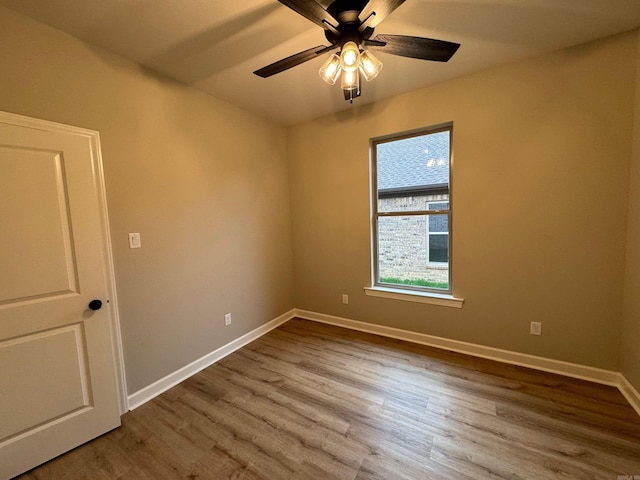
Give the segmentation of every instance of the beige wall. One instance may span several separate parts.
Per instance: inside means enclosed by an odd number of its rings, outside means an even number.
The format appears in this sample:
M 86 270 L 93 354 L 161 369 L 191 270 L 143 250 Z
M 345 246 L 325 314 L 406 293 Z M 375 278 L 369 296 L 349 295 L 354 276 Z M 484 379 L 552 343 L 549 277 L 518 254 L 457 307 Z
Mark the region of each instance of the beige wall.
M 298 308 L 607 369 L 619 368 L 630 149 L 631 144 L 637 38 L 634 32 L 478 73 L 361 108 L 292 127 L 288 130 L 296 301 Z M 466 298 L 462 310 L 364 296 L 363 287 L 370 284 L 369 169 L 368 142 L 371 137 L 454 121 L 453 218 L 453 278 L 455 295 Z M 529 321 L 543 322 L 542 337 L 529 336 Z M 350 294 L 350 305 L 341 304 L 341 293 Z
M 640 390 L 640 49 L 639 47 L 637 59 L 638 74 L 636 78 L 635 119 L 634 125 L 632 159 L 630 173 L 630 189 L 627 246 L 627 265 L 625 281 L 624 314 L 622 334 L 621 363 L 621 371 L 639 392 Z
M 127 61 L 0 7 L 0 110 L 31 116 L 97 130 L 101 135 L 129 393 L 132 393 L 293 308 L 292 263 L 285 130 L 213 98 L 158 77 Z M 142 249 L 128 250 L 127 232 L 141 232 Z M 223 314 L 233 313 L 233 325 L 223 327 Z
M 627 34 L 497 68 L 284 130 L 230 105 L 160 77 L 48 27 L 0 8 L 0 109 L 92 129 L 101 133 L 129 391 L 133 393 L 295 306 L 299 308 L 603 368 L 620 369 L 640 388 L 640 303 L 634 293 L 640 286 L 640 159 L 640 121 L 636 121 L 630 210 L 627 218 L 628 180 L 633 128 L 637 35 Z M 363 287 L 370 284 L 368 138 L 454 120 L 454 293 L 467 299 L 462 310 L 364 296 Z M 127 232 L 142 232 L 143 249 L 127 249 Z M 624 317 L 622 323 L 627 219 L 630 227 Z M 529 321 L 543 321 L 543 336 L 529 336 Z M 233 313 L 233 326 L 221 327 L 225 312 Z M 341 293 L 350 294 L 350 305 L 341 304 Z M 640 118 L 640 94 L 635 99 L 636 118 Z

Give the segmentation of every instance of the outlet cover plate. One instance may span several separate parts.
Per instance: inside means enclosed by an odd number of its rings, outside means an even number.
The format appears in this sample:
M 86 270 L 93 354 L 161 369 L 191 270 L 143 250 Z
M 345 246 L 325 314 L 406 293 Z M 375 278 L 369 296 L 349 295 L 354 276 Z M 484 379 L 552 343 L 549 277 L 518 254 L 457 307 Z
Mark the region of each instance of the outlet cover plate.
M 530 334 L 533 335 L 540 336 L 541 334 L 542 323 L 540 322 L 531 322 L 530 325 Z

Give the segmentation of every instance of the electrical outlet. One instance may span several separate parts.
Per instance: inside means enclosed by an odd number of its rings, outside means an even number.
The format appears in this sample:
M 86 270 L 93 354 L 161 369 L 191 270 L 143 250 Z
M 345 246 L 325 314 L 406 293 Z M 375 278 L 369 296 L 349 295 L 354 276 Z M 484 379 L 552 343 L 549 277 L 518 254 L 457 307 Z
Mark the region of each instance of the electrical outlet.
M 540 322 L 531 322 L 530 325 L 530 334 L 539 336 L 541 335 L 542 323 Z
M 342 303 L 346 305 L 347 304 L 349 303 L 349 296 L 347 294 L 343 294 L 342 297 Z
M 232 320 L 231 319 L 231 313 L 226 313 L 224 317 L 225 326 L 229 326 L 230 325 Z

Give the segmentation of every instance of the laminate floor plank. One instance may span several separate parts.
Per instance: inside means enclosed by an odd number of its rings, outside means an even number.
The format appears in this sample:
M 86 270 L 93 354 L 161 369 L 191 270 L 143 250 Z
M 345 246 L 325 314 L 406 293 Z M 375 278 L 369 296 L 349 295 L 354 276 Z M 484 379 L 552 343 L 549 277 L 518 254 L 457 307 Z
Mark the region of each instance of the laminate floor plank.
M 640 418 L 617 389 L 567 377 L 295 318 L 122 417 L 121 427 L 17 478 L 24 480 L 402 480 L 615 480 L 622 475 L 640 475 Z

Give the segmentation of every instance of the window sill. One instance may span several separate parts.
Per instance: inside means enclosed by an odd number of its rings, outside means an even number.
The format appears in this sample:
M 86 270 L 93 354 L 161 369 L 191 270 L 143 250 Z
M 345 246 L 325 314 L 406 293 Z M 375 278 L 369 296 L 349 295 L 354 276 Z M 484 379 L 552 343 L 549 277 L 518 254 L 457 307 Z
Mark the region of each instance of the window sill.
M 452 295 L 441 294 L 426 292 L 412 291 L 383 287 L 376 286 L 372 287 L 365 287 L 364 289 L 367 296 L 377 297 L 405 301 L 437 305 L 455 308 L 462 308 L 465 299 L 453 297 Z

